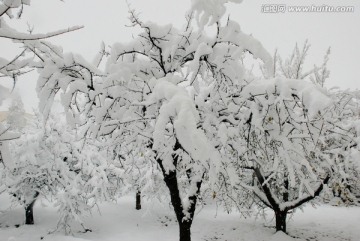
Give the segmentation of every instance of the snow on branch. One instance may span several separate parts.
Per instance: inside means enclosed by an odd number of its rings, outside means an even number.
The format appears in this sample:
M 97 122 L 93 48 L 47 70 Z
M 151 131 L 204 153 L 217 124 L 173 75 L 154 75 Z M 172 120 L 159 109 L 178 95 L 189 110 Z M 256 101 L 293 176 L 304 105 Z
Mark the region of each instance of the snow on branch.
M 277 96 L 278 100 L 288 99 L 292 99 L 294 95 L 303 101 L 304 106 L 308 112 L 309 116 L 312 117 L 320 111 L 325 109 L 334 102 L 329 98 L 325 92 L 325 90 L 311 83 L 302 80 L 279 78 L 275 78 L 273 79 L 261 80 L 257 80 L 252 82 L 243 89 L 242 94 L 242 98 L 249 98 L 252 96 L 262 95 L 262 94 L 266 95 L 270 94 L 277 93 L 278 97 Z
M 1 4 L 0 5 L 0 17 L 1 17 L 5 14 L 6 14 L 11 18 L 13 18 L 12 11 L 10 10 L 20 8 L 17 15 L 19 19 L 21 17 L 23 10 L 24 5 L 30 5 L 30 0 L 3 0 Z
M 165 78 L 158 80 L 154 88 L 153 92 L 149 97 L 147 101 L 148 103 L 157 102 L 165 100 L 166 101 L 160 108 L 153 135 L 154 142 L 153 149 L 161 151 L 162 148 L 167 145 L 166 129 L 169 122 L 173 122 L 176 137 L 179 142 L 186 152 L 188 152 L 192 159 L 199 161 L 205 166 L 207 161 L 211 160 L 215 163 L 221 160 L 221 159 L 218 153 L 209 142 L 203 131 L 197 128 L 197 124 L 199 120 L 199 115 L 192 100 L 184 88 L 175 85 L 166 79 L 170 77 L 165 77 Z M 173 164 L 169 163 L 165 166 L 170 170 L 171 165 Z
M 190 11 L 195 13 L 195 17 L 196 17 L 199 28 L 202 29 L 207 25 L 212 25 L 220 21 L 221 17 L 222 18 L 226 11 L 225 3 L 231 2 L 236 3 L 240 3 L 244 0 L 192 0 L 192 6 Z
M 25 40 L 39 40 L 49 38 L 60 35 L 70 32 L 78 30 L 83 28 L 85 26 L 75 26 L 73 27 L 69 27 L 69 28 L 43 34 L 31 34 L 21 33 L 9 28 L 5 29 L 4 28 L 0 29 L 0 37 L 1 37 L 14 40 L 20 40 L 18 41 Z
M 266 72 L 266 77 L 268 78 L 274 76 L 274 63 L 273 58 L 269 52 L 264 48 L 260 41 L 256 39 L 252 36 L 244 33 L 241 29 L 239 23 L 229 20 L 226 26 L 220 29 L 217 43 L 230 43 L 235 45 L 244 51 L 248 51 L 255 59 L 259 59 L 263 61 Z

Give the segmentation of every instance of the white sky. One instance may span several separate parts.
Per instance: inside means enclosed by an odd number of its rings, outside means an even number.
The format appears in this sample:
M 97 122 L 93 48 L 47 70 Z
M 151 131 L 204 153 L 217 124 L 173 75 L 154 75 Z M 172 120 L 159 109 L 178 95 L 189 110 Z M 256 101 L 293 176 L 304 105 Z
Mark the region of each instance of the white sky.
M 360 1 L 356 0 L 339 1 L 339 0 L 246 0 L 241 4 L 228 4 L 227 8 L 231 18 L 239 22 L 244 32 L 252 35 L 263 43 L 266 49 L 272 54 L 277 48 L 282 57 L 287 57 L 291 52 L 296 42 L 301 46 L 307 38 L 311 45 L 307 63 L 311 66 L 315 64 L 321 64 L 324 55 L 328 47 L 331 46 L 331 54 L 329 63 L 330 77 L 327 86 L 338 86 L 344 89 L 360 89 L 360 79 L 357 72 L 360 68 Z M 68 0 L 64 2 L 57 0 L 33 0 L 31 8 L 26 8 L 21 21 L 16 24 L 17 28 L 26 31 L 26 23 L 35 26 L 35 33 L 44 33 L 76 25 L 85 25 L 84 29 L 50 39 L 53 43 L 62 45 L 66 52 L 72 51 L 82 54 L 86 59 L 93 58 L 103 40 L 108 46 L 116 42 L 130 41 L 133 32 L 131 28 L 125 27 L 128 22 L 128 9 L 125 0 Z M 161 24 L 171 23 L 180 28 L 184 22 L 184 15 L 190 5 L 190 0 L 128 0 L 131 6 L 141 13 L 141 18 L 145 21 L 151 21 Z M 354 13 L 261 13 L 262 4 L 282 4 L 303 6 L 310 5 L 323 5 L 336 6 L 343 5 L 356 7 Z M 36 79 L 37 74 L 33 73 L 20 80 L 15 88 L 23 98 L 26 109 L 30 110 L 38 105 L 35 91 Z M 0 53 L 10 58 L 18 52 L 18 46 L 0 39 Z

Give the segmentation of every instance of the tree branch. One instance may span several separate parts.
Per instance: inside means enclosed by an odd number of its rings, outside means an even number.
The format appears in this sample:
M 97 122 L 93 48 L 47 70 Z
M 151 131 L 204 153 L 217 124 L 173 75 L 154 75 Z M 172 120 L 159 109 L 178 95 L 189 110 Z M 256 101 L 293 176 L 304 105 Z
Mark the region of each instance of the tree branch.
M 83 28 L 83 26 L 75 26 L 70 28 L 56 31 L 45 34 L 34 34 L 34 35 L 16 32 L 17 31 L 10 31 L 6 29 L 0 29 L 0 37 L 6 38 L 9 39 L 22 41 L 29 40 L 39 40 L 49 38 L 60 35 L 70 32 L 78 30 Z

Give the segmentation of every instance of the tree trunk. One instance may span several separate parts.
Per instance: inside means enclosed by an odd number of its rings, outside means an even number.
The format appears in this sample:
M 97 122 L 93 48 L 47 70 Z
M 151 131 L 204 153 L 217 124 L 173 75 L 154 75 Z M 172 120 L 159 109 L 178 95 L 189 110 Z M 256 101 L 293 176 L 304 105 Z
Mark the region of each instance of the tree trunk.
M 191 223 L 193 222 L 184 221 L 186 222 L 179 222 L 180 241 L 191 241 Z
M 187 170 L 189 181 L 189 185 L 194 184 L 196 185 L 196 191 L 193 195 L 188 197 L 188 201 L 190 204 L 189 208 L 185 210 L 183 206 L 177 179 L 177 172 L 176 168 L 174 170 L 165 170 L 163 163 L 161 159 L 157 159 L 157 163 L 158 163 L 162 171 L 166 185 L 169 189 L 171 200 L 172 205 L 174 209 L 179 226 L 180 241 L 191 241 L 191 227 L 193 220 L 195 212 L 198 195 L 199 195 L 202 183 L 202 179 L 199 181 L 192 183 L 191 178 L 191 169 Z M 173 163 L 175 167 L 177 166 L 179 156 L 175 155 L 172 155 L 173 159 Z M 182 148 L 179 142 L 177 140 L 173 150 L 175 151 Z
M 136 210 L 141 210 L 141 191 L 137 191 L 136 196 Z
M 177 174 L 176 170 L 172 171 L 166 172 L 162 164 L 162 160 L 157 160 L 162 170 L 165 182 L 170 192 L 171 202 L 175 212 L 179 227 L 180 241 L 191 241 L 191 227 L 195 211 L 197 196 L 193 196 L 189 197 L 190 207 L 187 211 L 191 217 L 186 217 L 184 211 L 185 211 L 182 202 L 180 195 L 180 191 L 178 187 Z M 201 182 L 197 183 L 198 193 L 201 186 Z
M 28 225 L 32 225 L 34 224 L 33 207 L 34 204 L 36 200 L 34 200 L 34 201 L 25 207 L 25 224 Z
M 285 202 L 289 201 L 289 181 L 287 177 L 288 176 L 284 176 L 284 186 L 285 190 L 283 194 L 283 201 Z
M 25 206 L 25 224 L 28 225 L 33 225 L 34 223 L 34 221 L 33 208 L 39 194 L 38 192 L 35 192 L 33 199 L 30 203 Z
M 167 186 L 170 192 L 171 202 L 174 208 L 174 209 L 177 219 L 179 225 L 179 229 L 180 241 L 191 241 L 191 230 L 192 218 L 185 219 L 185 216 L 183 207 L 178 186 L 177 180 L 176 171 L 170 171 L 168 174 L 164 173 L 164 179 Z M 189 209 L 190 216 L 194 216 L 190 213 L 192 211 L 190 210 Z
M 276 231 L 281 231 L 285 233 L 286 233 L 286 225 L 287 211 L 285 211 L 275 210 L 276 227 Z

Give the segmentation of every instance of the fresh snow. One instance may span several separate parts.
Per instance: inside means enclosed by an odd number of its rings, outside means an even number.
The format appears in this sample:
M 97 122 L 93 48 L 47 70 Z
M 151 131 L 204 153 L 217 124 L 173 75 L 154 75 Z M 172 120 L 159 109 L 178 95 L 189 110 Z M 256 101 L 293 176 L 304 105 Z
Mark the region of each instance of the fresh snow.
M 243 2 L 241 1 L 243 0 L 192 0 L 192 8 L 195 12 L 199 27 L 203 28 L 207 25 L 212 25 L 219 21 L 222 18 L 226 11 L 226 7 L 223 5 L 228 2 L 239 3 Z
M 274 100 L 274 104 L 279 100 L 287 99 L 291 99 L 294 92 L 302 100 L 304 105 L 307 109 L 311 118 L 320 111 L 325 109 L 334 102 L 325 94 L 323 89 L 319 88 L 311 83 L 303 80 L 291 79 L 277 78 L 273 78 L 275 79 L 257 80 L 252 82 L 243 89 L 242 94 L 243 98 L 254 96 L 261 94 L 271 94 L 277 91 L 279 95 L 278 100 Z
M 144 201 L 142 210 L 136 211 L 134 207 L 135 203 L 135 197 L 123 197 L 116 203 L 109 203 L 100 205 L 101 215 L 96 211 L 86 219 L 86 227 L 93 230 L 84 234 L 79 226 L 73 225 L 73 235 L 66 236 L 61 232 L 48 233 L 56 227 L 58 216 L 55 208 L 45 200 L 39 200 L 34 208 L 35 225 L 23 225 L 23 211 L 21 207 L 10 208 L 10 204 L 5 195 L 0 195 L 1 206 L 0 213 L 0 241 L 36 241 L 41 240 L 58 241 L 161 241 L 178 240 L 178 227 L 175 216 L 168 204 Z M 273 227 L 274 223 L 271 212 L 267 213 L 266 221 L 262 218 L 241 218 L 237 212 L 227 214 L 222 208 L 210 203 L 202 208 L 198 207 L 192 230 L 192 241 L 213 241 L 217 240 L 228 241 L 336 241 L 348 240 L 355 241 L 359 240 L 360 232 L 358 225 L 360 221 L 360 207 L 339 207 L 324 205 L 318 207 L 306 206 L 303 211 L 298 211 L 292 215 L 288 224 L 288 231 L 290 236 L 280 232 L 276 233 Z M 19 228 L 14 226 L 20 224 Z

